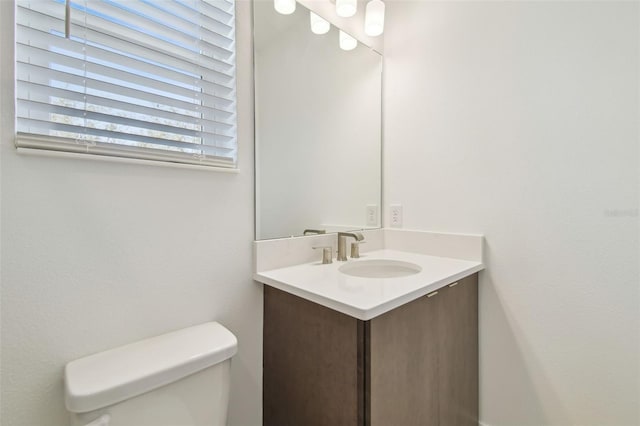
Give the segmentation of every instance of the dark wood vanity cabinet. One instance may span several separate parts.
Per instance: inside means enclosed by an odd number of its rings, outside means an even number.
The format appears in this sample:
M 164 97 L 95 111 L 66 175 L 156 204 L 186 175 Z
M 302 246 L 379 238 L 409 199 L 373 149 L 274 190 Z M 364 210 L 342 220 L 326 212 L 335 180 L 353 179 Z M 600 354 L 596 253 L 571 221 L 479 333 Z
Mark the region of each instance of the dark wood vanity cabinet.
M 457 282 L 368 321 L 363 321 L 268 286 L 264 286 L 263 424 L 267 426 L 418 426 L 478 426 L 478 338 L 477 273 Z

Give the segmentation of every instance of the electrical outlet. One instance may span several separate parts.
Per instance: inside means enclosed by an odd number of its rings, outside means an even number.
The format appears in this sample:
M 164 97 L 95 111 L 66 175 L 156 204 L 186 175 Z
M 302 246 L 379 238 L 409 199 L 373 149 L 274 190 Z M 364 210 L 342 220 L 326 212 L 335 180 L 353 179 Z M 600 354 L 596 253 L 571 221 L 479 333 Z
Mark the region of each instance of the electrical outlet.
M 396 228 L 401 228 L 403 221 L 403 212 L 401 204 L 391 204 L 390 207 L 390 226 Z
M 378 208 L 377 204 L 370 204 L 366 206 L 366 226 L 370 226 L 374 227 L 378 226 Z

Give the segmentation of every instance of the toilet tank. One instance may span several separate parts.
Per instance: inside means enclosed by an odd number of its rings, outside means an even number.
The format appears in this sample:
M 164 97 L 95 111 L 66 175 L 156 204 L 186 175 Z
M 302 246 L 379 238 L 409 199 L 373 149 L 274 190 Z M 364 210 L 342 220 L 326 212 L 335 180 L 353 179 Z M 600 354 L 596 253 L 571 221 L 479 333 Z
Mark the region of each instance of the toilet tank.
M 237 352 L 237 339 L 232 333 L 217 322 L 209 322 L 137 342 L 70 362 L 65 369 L 65 404 L 71 415 L 71 426 L 225 426 L 229 393 L 231 357 Z

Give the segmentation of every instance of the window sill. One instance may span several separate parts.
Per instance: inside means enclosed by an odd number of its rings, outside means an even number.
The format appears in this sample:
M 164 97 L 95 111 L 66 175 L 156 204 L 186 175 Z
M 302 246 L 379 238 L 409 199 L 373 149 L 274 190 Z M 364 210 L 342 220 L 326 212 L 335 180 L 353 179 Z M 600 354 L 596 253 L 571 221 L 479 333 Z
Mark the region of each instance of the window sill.
M 216 172 L 238 174 L 241 170 L 237 168 L 226 168 L 174 162 L 111 156 L 86 153 L 80 153 L 31 148 L 17 147 L 18 154 L 23 155 L 62 158 L 67 158 L 96 161 L 132 164 L 161 167 L 175 168 L 206 171 L 211 172 Z

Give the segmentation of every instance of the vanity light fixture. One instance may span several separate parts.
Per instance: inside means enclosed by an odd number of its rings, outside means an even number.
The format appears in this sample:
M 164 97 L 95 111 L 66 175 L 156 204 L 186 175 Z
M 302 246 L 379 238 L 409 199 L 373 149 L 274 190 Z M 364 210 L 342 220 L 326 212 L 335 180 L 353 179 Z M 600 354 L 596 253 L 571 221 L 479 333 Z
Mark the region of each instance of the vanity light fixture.
M 310 12 L 310 19 L 311 31 L 316 34 L 320 35 L 325 34 L 330 30 L 330 23 L 318 15 L 311 11 Z
M 341 30 L 340 29 L 339 36 L 339 42 L 340 48 L 346 51 L 349 51 L 354 49 L 357 47 L 358 41 L 353 37 L 346 33 Z
M 296 0 L 274 0 L 274 7 L 277 12 L 284 15 L 288 15 L 293 13 L 295 11 L 296 7 Z
M 380 0 L 372 0 L 366 5 L 365 18 L 365 33 L 369 36 L 377 36 L 383 33 L 384 27 L 385 4 Z
M 356 14 L 357 8 L 357 0 L 336 0 L 336 12 L 338 16 L 347 18 L 352 16 Z

